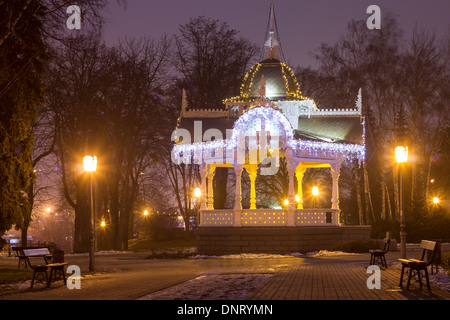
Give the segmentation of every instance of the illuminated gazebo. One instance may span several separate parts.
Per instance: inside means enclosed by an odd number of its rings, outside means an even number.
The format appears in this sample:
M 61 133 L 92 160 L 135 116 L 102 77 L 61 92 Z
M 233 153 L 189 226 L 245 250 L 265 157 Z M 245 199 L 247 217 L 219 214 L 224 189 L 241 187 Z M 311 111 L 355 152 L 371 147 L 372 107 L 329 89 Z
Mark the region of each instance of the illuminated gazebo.
M 365 155 L 364 132 L 364 118 L 361 112 L 361 89 L 352 108 L 342 109 L 319 109 L 313 99 L 302 96 L 298 82 L 290 67 L 280 60 L 278 53 L 279 47 L 275 32 L 273 7 L 271 7 L 269 34 L 265 43 L 266 54 L 263 60 L 251 68 L 242 81 L 240 95 L 224 100 L 224 107 L 215 109 L 202 109 L 188 108 L 184 92 L 181 114 L 172 138 L 176 143 L 172 152 L 172 161 L 200 166 L 201 180 L 201 200 L 197 238 L 197 249 L 200 253 L 209 254 L 247 252 L 289 252 L 309 250 L 326 249 L 336 241 L 354 239 L 369 239 L 370 226 L 341 226 L 339 216 L 339 180 L 341 164 L 345 161 L 363 161 Z M 255 182 L 258 174 L 269 175 L 277 172 L 281 156 L 285 159 L 288 173 L 288 204 L 284 208 L 270 209 L 257 207 Z M 307 168 L 329 168 L 332 179 L 331 208 L 304 208 L 302 182 L 303 176 Z M 215 170 L 220 167 L 232 168 L 235 174 L 234 207 L 230 209 L 214 209 L 213 181 Z M 248 172 L 250 180 L 250 208 L 243 210 L 241 180 L 243 170 Z M 295 191 L 295 178 L 298 186 Z

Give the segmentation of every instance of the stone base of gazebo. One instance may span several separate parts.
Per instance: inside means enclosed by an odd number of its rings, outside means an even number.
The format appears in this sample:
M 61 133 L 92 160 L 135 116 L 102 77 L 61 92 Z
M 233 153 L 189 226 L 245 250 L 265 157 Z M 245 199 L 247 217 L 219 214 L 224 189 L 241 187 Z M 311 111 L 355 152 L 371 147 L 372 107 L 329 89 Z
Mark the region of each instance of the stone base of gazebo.
M 366 241 L 370 239 L 370 226 L 326 226 L 304 227 L 201 227 L 196 230 L 197 253 L 203 255 L 218 255 L 248 253 L 267 253 L 284 254 L 298 252 L 304 253 L 313 251 L 324 250 L 330 250 L 333 244 L 342 241 L 346 241 L 358 239 Z

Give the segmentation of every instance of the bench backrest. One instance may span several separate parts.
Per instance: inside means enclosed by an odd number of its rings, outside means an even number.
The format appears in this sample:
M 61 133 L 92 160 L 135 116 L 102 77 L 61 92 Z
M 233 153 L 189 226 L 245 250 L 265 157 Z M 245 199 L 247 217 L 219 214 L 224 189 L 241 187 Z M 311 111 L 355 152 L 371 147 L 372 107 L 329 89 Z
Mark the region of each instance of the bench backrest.
M 423 249 L 421 260 L 424 260 L 426 252 L 429 251 L 433 252 L 428 256 L 427 265 L 431 264 L 434 259 L 437 247 L 437 242 L 425 240 L 422 240 L 421 243 L 420 248 Z
M 48 248 L 39 248 L 37 249 L 27 249 L 23 250 L 25 256 L 28 257 L 32 257 L 49 255 L 50 253 Z
M 38 258 L 42 260 L 43 259 L 46 265 L 48 262 L 47 256 L 51 255 L 50 254 L 49 248 L 37 248 L 35 249 L 24 249 L 23 251 L 26 261 L 30 268 L 34 267 L 33 266 L 31 259 L 32 260 L 36 261 Z
M 391 242 L 390 238 L 385 238 L 384 241 L 384 246 L 383 250 L 385 254 L 386 253 L 389 251 L 390 245 L 390 240 Z

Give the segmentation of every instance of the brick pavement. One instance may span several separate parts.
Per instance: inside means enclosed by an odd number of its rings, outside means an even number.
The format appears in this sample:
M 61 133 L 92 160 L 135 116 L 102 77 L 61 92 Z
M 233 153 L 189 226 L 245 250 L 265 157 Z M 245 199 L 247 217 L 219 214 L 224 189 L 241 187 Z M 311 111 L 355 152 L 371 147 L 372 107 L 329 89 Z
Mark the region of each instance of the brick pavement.
M 285 270 L 278 272 L 262 287 L 252 296 L 251 300 L 450 300 L 450 292 L 444 291 L 432 285 L 431 292 L 427 290 L 425 284 L 421 289 L 418 283 L 411 281 L 410 290 L 406 290 L 406 282 L 404 279 L 403 288 L 398 287 L 401 269 L 399 265 L 391 265 L 386 269 L 381 267 L 381 289 L 368 289 L 366 283 L 371 274 L 367 272 L 368 264 L 345 261 L 340 262 L 323 259 L 310 260 L 306 259 L 305 263 L 290 266 Z

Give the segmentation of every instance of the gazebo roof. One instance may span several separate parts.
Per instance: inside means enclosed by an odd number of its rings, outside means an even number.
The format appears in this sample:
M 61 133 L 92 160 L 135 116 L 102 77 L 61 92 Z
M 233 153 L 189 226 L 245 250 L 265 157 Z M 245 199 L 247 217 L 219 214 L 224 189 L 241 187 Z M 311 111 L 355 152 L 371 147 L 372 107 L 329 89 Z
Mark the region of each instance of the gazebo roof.
M 307 140 L 321 142 L 332 142 L 348 144 L 363 144 L 363 128 L 359 117 L 330 117 L 300 117 L 298 120 L 298 129 L 294 131 L 294 138 L 297 140 Z M 179 124 L 178 129 L 187 129 L 194 138 L 194 123 L 197 121 L 201 122 L 201 130 L 202 134 L 209 129 L 217 129 L 222 133 L 223 139 L 226 139 L 227 129 L 232 129 L 237 118 L 231 117 L 223 118 L 182 118 Z

